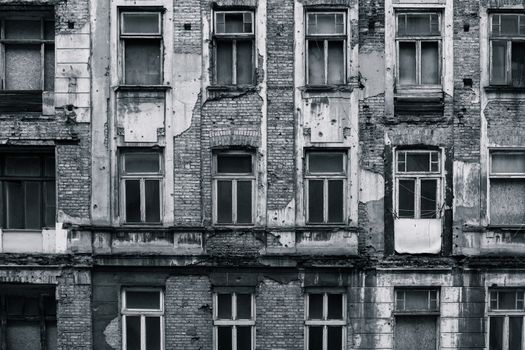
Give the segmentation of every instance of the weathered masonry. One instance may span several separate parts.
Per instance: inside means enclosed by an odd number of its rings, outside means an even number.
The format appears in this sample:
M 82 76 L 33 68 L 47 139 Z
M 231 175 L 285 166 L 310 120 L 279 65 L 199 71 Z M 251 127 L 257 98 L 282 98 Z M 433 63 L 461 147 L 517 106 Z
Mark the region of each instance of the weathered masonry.
M 157 350 L 261 350 L 454 349 L 525 350 L 525 14 L 523 0 L 1 0 L 0 5 L 0 350 L 38 349 Z

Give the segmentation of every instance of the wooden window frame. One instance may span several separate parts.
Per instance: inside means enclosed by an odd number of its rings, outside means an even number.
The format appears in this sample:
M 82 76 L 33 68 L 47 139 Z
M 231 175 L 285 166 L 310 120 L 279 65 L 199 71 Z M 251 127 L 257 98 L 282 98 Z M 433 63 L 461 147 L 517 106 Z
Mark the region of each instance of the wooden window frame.
M 347 321 L 348 317 L 347 312 L 347 295 L 343 291 L 337 290 L 333 291 L 327 290 L 308 290 L 304 296 L 305 307 L 304 320 L 304 329 L 305 339 L 304 344 L 305 350 L 309 350 L 309 328 L 313 326 L 316 327 L 323 327 L 323 350 L 328 350 L 328 326 L 337 327 L 341 327 L 342 331 L 342 340 L 341 349 L 346 350 L 347 346 Z M 328 319 L 328 295 L 331 294 L 342 295 L 342 319 Z M 323 302 L 322 319 L 311 319 L 309 313 L 309 298 L 311 294 L 323 294 Z
M 251 350 L 255 350 L 256 346 L 256 309 L 255 294 L 252 292 L 248 293 L 248 292 L 241 293 L 239 292 L 234 291 L 230 292 L 214 292 L 213 297 L 213 349 L 218 350 L 218 327 L 223 326 L 232 327 L 232 350 L 237 350 L 237 327 L 239 326 L 250 327 L 251 331 Z M 249 294 L 251 298 L 251 319 L 237 319 L 237 294 Z M 231 319 L 220 319 L 218 316 L 218 294 L 227 294 L 231 295 Z

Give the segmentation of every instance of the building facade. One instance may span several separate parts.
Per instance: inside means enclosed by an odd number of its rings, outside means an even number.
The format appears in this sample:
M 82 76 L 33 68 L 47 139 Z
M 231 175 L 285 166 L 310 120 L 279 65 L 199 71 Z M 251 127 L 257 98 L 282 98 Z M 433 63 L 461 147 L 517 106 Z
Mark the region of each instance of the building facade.
M 461 349 L 514 350 L 525 348 L 525 130 L 525 2 L 518 0 L 26 0 L 2 0 L 0 8 L 0 349 L 248 350 Z

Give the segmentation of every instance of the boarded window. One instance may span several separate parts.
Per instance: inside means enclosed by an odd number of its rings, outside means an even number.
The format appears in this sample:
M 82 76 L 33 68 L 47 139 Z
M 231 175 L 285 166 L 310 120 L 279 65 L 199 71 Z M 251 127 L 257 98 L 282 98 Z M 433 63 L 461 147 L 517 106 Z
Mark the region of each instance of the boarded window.
M 493 85 L 504 85 L 520 87 L 525 86 L 525 41 L 525 15 L 519 14 L 492 14 L 491 19 L 490 42 L 490 83 Z
M 394 339 L 395 343 L 394 349 L 397 350 L 422 350 L 420 349 L 431 350 L 437 348 L 437 316 L 421 316 L 411 315 L 409 316 L 396 316 L 395 321 Z
M 307 293 L 306 303 L 307 317 L 305 322 L 308 350 L 316 349 L 321 350 L 340 350 L 344 349 L 344 340 L 346 320 L 345 304 L 346 300 L 344 294 L 335 292 L 316 292 Z
M 122 297 L 122 307 L 123 337 L 124 340 L 123 349 L 128 350 L 161 350 L 163 334 L 163 324 L 164 304 L 162 291 L 157 289 L 130 289 L 123 290 Z
M 230 350 L 234 349 L 239 350 L 253 350 L 255 347 L 255 312 L 253 311 L 254 303 L 254 294 L 244 292 L 238 292 L 218 293 L 214 294 L 214 311 L 213 315 L 215 332 L 214 350 L 220 350 L 225 349 Z

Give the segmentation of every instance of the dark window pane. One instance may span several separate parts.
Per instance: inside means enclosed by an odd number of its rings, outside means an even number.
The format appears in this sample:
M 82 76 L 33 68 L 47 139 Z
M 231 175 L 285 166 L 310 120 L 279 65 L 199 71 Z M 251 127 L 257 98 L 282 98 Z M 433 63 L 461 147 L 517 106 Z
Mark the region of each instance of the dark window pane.
M 41 33 L 42 33 L 40 20 L 24 20 L 19 19 L 15 20 L 5 20 L 5 35 L 6 39 L 41 39 Z
M 492 153 L 491 161 L 492 161 L 491 171 L 494 173 L 525 173 L 525 153 L 519 152 L 507 152 L 505 153 Z
M 514 224 L 525 224 L 525 179 L 491 179 L 490 184 L 490 220 L 491 224 L 511 225 Z
M 5 90 L 41 90 L 41 74 L 42 70 L 41 65 L 41 51 L 40 45 L 20 44 L 10 44 L 5 46 Z
M 46 340 L 47 350 L 57 350 L 57 330 L 56 321 L 47 321 L 46 324 Z
M 252 304 L 251 300 L 251 294 L 237 294 L 237 319 L 250 319 L 252 318 L 251 313 L 251 308 Z
M 160 32 L 159 13 L 123 13 L 123 34 L 134 34 L 138 33 L 145 34 L 159 34 Z
M 140 350 L 141 346 L 140 341 L 141 335 L 140 316 L 126 316 L 126 341 L 127 345 L 126 350 Z
M 421 180 L 421 218 L 437 218 L 437 180 L 433 179 L 431 180 Z
M 47 176 L 55 177 L 55 158 L 53 157 L 46 157 L 45 160 L 44 171 L 44 175 Z
M 421 79 L 422 84 L 439 84 L 439 47 L 438 42 L 421 42 Z
M 309 35 L 329 34 L 344 34 L 344 13 L 308 13 L 308 28 L 307 30 Z
M 309 173 L 339 173 L 344 172 L 344 155 L 341 153 L 308 153 L 309 161 Z
M 398 216 L 401 218 L 415 218 L 415 212 L 414 210 L 415 206 L 415 180 L 399 180 L 398 193 L 398 209 L 399 211 Z
M 405 311 L 424 311 L 429 310 L 429 290 L 408 290 L 410 289 L 404 291 L 405 295 Z
M 216 43 L 216 51 L 217 55 L 216 62 L 217 84 L 224 85 L 231 85 L 233 82 L 233 56 L 232 41 L 222 41 L 218 40 Z
M 218 294 L 217 297 L 218 308 L 217 313 L 219 319 L 232 319 L 232 298 L 231 294 Z
M 232 181 L 217 181 L 217 223 L 232 223 Z
M 46 181 L 45 184 L 45 227 L 54 227 L 55 223 L 56 207 L 56 197 L 55 186 L 56 186 L 54 181 Z
M 225 13 L 225 33 L 244 33 L 243 18 L 244 18 L 242 13 Z
M 161 330 L 160 317 L 146 317 L 146 350 L 160 350 L 161 346 L 160 347 L 161 341 Z
M 504 317 L 490 317 L 490 325 L 489 346 L 489 350 L 503 350 L 503 333 Z
M 416 44 L 413 42 L 399 42 L 399 84 L 404 85 L 416 84 Z
M 140 196 L 140 180 L 125 180 L 125 194 L 126 222 L 141 222 Z
M 253 54 L 252 41 L 237 41 L 237 84 L 252 84 L 253 80 Z
M 323 294 L 309 294 L 309 306 L 308 304 L 309 310 L 309 319 L 322 319 L 323 315 Z
M 40 158 L 36 157 L 6 157 L 5 162 L 5 174 L 9 176 L 39 176 L 41 173 Z
M 519 15 L 500 15 L 501 19 L 501 34 L 504 35 L 519 35 L 518 16 Z
M 512 86 L 525 86 L 525 42 L 513 42 L 512 45 Z
M 438 15 L 436 14 L 403 14 L 399 16 L 399 35 L 437 35 L 440 33 Z
M 228 326 L 220 326 L 222 327 L 217 327 L 217 345 L 218 350 L 232 350 L 232 327 Z
M 54 40 L 55 36 L 55 22 L 46 20 L 45 22 L 44 33 L 44 38 L 47 40 Z
M 343 84 L 345 79 L 344 72 L 344 63 L 345 65 L 344 56 L 344 41 L 328 41 L 328 84 Z
M 30 229 L 40 229 L 42 226 L 42 221 L 41 208 L 42 200 L 41 196 L 42 192 L 40 182 L 29 181 L 25 183 L 25 228 Z
M 509 349 L 516 350 L 522 350 L 522 338 L 523 320 L 523 316 L 517 317 L 509 317 Z
M 145 200 L 146 222 L 160 222 L 160 180 L 145 180 Z
M 344 191 L 343 180 L 328 180 L 328 222 L 343 222 L 343 206 Z
M 252 154 L 218 154 L 217 157 L 217 173 L 252 173 Z
M 7 315 L 10 316 L 23 316 L 24 312 L 25 298 L 19 296 L 15 296 L 11 295 L 6 297 L 8 298 L 6 299 L 7 303 Z
M 54 91 L 55 66 L 55 47 L 52 45 L 48 45 L 46 44 L 45 48 L 44 71 L 44 91 Z
M 252 223 L 252 181 L 237 181 L 237 223 Z
M 159 154 L 155 153 L 126 153 L 125 156 L 125 169 L 126 173 L 156 173 L 160 172 Z
M 7 348 L 10 350 L 27 350 L 25 349 L 37 350 L 41 349 L 40 324 L 38 321 L 19 321 L 9 320 L 7 324 L 6 341 L 7 339 Z
M 161 308 L 160 301 L 160 292 L 156 291 L 135 291 L 128 290 L 126 293 L 126 308 L 131 309 L 141 309 L 158 310 Z
M 498 294 L 499 309 L 504 310 L 512 310 L 516 309 L 516 291 L 499 291 Z
M 327 350 L 342 350 L 342 327 L 328 327 L 328 329 Z
M 314 326 L 316 327 L 314 327 L 312 326 L 308 328 L 309 333 L 308 342 L 309 345 L 308 349 L 311 350 L 323 350 L 323 327 Z
M 54 295 L 44 296 L 44 312 L 46 316 L 49 316 L 56 315 L 56 311 L 57 305 Z
M 425 152 L 419 153 L 414 153 L 408 152 L 406 160 L 407 162 L 407 172 L 426 172 L 430 171 L 430 153 Z
M 506 41 L 492 41 L 492 50 L 491 73 L 491 84 L 506 84 L 506 54 Z
M 325 84 L 324 51 L 324 41 L 320 40 L 308 40 L 308 84 L 313 85 L 321 85 Z
M 12 229 L 20 229 L 24 228 L 24 223 L 25 211 L 23 197 L 24 199 L 24 187 L 23 182 L 17 181 L 19 182 L 6 182 L 6 204 L 7 228 Z
M 157 85 L 161 83 L 161 76 L 160 71 L 161 67 L 160 44 L 160 40 L 128 39 L 130 40 L 125 40 L 125 56 L 124 60 L 125 74 L 125 83 L 132 85 Z
M 324 189 L 324 181 L 320 180 L 308 180 L 308 221 L 311 223 L 322 223 L 324 220 L 323 208 L 324 196 L 323 197 Z
M 432 350 L 436 349 L 437 337 L 437 318 L 434 316 L 399 316 L 395 318 L 394 342 L 395 341 L 394 350 Z
M 251 350 L 251 345 L 252 341 L 251 336 L 251 327 L 249 326 L 238 326 L 237 329 L 237 350 Z
M 341 294 L 328 294 L 328 319 L 342 319 L 343 317 L 343 295 Z

